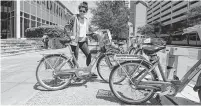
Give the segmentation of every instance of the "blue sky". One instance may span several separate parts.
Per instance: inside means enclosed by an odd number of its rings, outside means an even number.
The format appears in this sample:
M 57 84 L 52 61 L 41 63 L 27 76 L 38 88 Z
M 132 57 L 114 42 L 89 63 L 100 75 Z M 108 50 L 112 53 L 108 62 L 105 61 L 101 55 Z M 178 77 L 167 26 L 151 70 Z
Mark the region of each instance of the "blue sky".
M 137 27 L 142 26 L 146 24 L 146 6 L 145 8 L 142 4 L 138 4 L 136 8 L 136 13 L 137 11 L 136 16 L 136 30 L 137 28 Z M 78 5 L 83 1 L 79 0 L 61 0 L 61 1 L 68 9 L 74 13 L 78 13 Z M 95 0 L 91 1 L 87 0 L 84 0 L 88 2 L 89 9 L 90 8 L 94 8 L 96 7 L 95 2 Z M 90 19 L 92 16 L 93 15 L 89 12 L 91 11 L 89 11 L 86 16 L 87 17 Z

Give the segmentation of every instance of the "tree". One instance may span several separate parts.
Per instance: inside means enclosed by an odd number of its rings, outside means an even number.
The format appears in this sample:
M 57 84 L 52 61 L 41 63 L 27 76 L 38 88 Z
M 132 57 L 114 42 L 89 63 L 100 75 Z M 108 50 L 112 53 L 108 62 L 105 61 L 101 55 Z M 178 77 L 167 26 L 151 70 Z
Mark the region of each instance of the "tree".
M 194 7 L 189 10 L 186 14 L 186 17 L 184 18 L 186 21 L 186 22 L 182 24 L 185 24 L 186 27 L 190 27 L 198 24 L 201 24 L 201 6 L 200 5 L 195 7 Z
M 155 21 L 153 24 L 154 30 L 154 34 L 155 32 L 156 37 L 160 37 L 160 35 L 162 31 L 163 24 L 161 22 Z
M 98 1 L 100 2 L 96 2 L 97 8 L 92 9 L 91 11 L 93 15 L 91 22 L 91 24 L 96 26 L 101 29 L 109 29 L 111 32 L 113 36 L 113 38 L 128 38 L 129 35 L 127 34 L 129 29 L 127 24 L 129 20 L 128 18 L 129 14 L 129 10 L 125 7 L 124 1 Z
M 154 35 L 154 26 L 152 25 L 147 24 L 141 27 L 138 27 L 137 29 L 137 33 L 140 33 L 141 35 L 150 36 L 148 37 L 153 37 Z

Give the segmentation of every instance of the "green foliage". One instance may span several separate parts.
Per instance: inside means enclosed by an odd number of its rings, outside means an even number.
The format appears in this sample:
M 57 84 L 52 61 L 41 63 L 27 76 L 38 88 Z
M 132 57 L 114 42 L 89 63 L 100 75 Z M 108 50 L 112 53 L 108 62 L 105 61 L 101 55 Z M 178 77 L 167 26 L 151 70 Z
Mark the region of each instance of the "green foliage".
M 201 24 L 201 6 L 200 5 L 195 7 L 194 7 L 189 10 L 186 14 L 185 20 L 187 20 L 187 22 L 185 23 L 182 24 L 186 24 L 184 25 L 188 27 L 196 25 Z
M 154 34 L 154 26 L 152 25 L 147 24 L 141 27 L 138 27 L 137 29 L 137 33 L 140 33 L 138 34 L 149 36 L 149 37 L 154 36 L 155 32 Z
M 128 33 L 127 33 L 129 29 L 127 24 L 129 20 L 128 18 L 129 12 L 129 11 L 125 6 L 124 1 L 98 1 L 100 2 L 96 2 L 97 8 L 92 9 L 91 11 L 93 15 L 92 19 L 91 21 L 92 25 L 96 26 L 100 29 L 109 29 L 113 36 L 116 36 L 118 38 L 128 38 Z
M 26 29 L 26 35 L 24 35 L 28 38 L 35 38 L 35 37 L 39 38 L 43 37 L 44 34 L 48 35 L 50 38 L 59 37 L 63 37 L 65 36 L 64 32 L 64 28 L 62 27 L 57 26 L 53 25 L 49 26 L 45 25 L 44 26 L 34 27 Z

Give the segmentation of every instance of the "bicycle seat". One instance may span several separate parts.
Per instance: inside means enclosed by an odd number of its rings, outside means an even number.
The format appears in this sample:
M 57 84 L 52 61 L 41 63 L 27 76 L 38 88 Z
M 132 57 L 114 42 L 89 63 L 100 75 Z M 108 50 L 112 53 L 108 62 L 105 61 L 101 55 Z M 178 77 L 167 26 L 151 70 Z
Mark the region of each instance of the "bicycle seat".
M 156 53 L 161 50 L 167 48 L 164 46 L 154 46 L 148 47 L 144 46 L 146 47 L 142 47 L 145 54 L 152 54 Z

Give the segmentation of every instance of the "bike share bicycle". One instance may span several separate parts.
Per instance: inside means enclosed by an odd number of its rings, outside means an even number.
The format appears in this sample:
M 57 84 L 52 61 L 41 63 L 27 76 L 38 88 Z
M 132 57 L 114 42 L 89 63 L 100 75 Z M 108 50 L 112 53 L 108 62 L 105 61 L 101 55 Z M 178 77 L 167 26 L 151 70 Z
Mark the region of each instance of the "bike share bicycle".
M 133 44 L 128 47 L 127 51 L 124 50 L 122 46 L 125 45 L 121 43 L 117 43 L 118 47 L 112 46 L 112 42 L 111 41 L 109 46 L 108 44 L 106 47 L 106 53 L 105 53 L 101 56 L 97 62 L 97 70 L 100 77 L 104 82 L 108 83 L 109 81 L 109 76 L 112 69 L 117 63 L 116 62 L 114 59 L 114 55 L 117 54 L 137 54 L 142 55 L 142 54 L 141 50 L 139 46 L 138 47 Z M 110 31 L 106 29 L 107 32 L 105 36 L 110 36 L 109 38 L 111 38 L 111 35 Z M 138 50 L 138 52 L 135 51 Z
M 178 93 L 182 91 L 185 87 L 192 79 L 193 77 L 201 71 L 201 59 L 185 74 L 181 80 L 174 80 L 176 79 L 171 80 L 166 78 L 163 70 L 159 60 L 160 60 L 159 56 L 157 56 L 157 52 L 166 48 L 165 46 L 156 46 L 152 47 L 143 47 L 143 52 L 152 60 L 148 60 L 144 58 L 136 58 L 136 55 L 130 55 L 116 54 L 115 56 L 115 60 L 116 60 L 118 64 L 114 67 L 110 74 L 109 83 L 111 90 L 115 96 L 116 97 L 120 100 L 127 103 L 136 104 L 140 104 L 149 100 L 155 93 L 159 93 L 163 95 L 174 96 Z M 160 81 L 155 69 L 157 65 L 159 70 L 161 77 L 162 75 L 162 81 L 161 79 Z M 122 72 L 123 69 L 124 74 L 120 75 L 119 73 Z M 200 89 L 197 95 L 201 95 Z M 117 61 L 121 61 L 123 60 L 125 61 L 120 63 Z M 200 78 L 198 78 L 198 82 L 200 82 Z M 122 80 L 123 76 L 124 80 Z M 120 81 L 121 80 L 121 82 L 117 82 Z
M 99 36 L 99 42 L 100 40 L 103 45 L 100 48 L 99 52 L 97 54 L 92 60 L 89 66 L 87 67 L 80 67 L 76 59 L 75 58 L 73 51 L 71 49 L 70 44 L 71 40 L 65 42 L 70 51 L 70 57 L 66 55 L 64 54 L 66 53 L 52 54 L 47 54 L 40 60 L 36 70 L 36 78 L 38 82 L 40 85 L 48 90 L 58 90 L 62 89 L 66 87 L 72 82 L 76 83 L 81 81 L 76 79 L 80 79 L 85 83 L 89 80 L 91 79 L 92 75 L 91 70 L 92 72 L 92 68 L 102 55 L 106 52 L 105 47 L 107 43 L 105 43 L 109 40 L 103 38 L 105 37 Z

